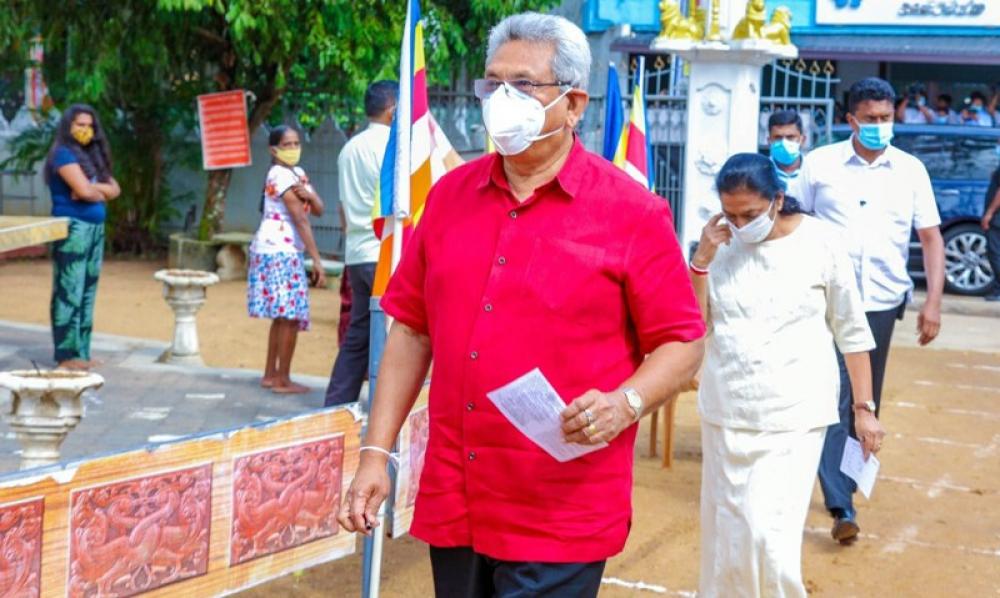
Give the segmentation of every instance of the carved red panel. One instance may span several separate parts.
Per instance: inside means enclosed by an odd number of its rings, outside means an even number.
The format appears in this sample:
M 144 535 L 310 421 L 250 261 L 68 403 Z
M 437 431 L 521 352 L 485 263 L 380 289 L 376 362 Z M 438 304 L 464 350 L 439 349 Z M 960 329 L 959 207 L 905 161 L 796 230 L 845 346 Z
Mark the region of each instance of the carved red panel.
M 425 455 L 429 436 L 429 410 L 425 408 L 410 415 L 409 420 L 410 429 L 409 444 L 409 474 L 408 478 L 409 484 L 407 495 L 407 506 L 413 506 L 418 492 L 421 473 L 423 468 Z
M 68 594 L 75 598 L 130 596 L 207 573 L 211 514 L 212 465 L 207 465 L 74 491 L 70 503 L 70 555 Z
M 344 436 L 330 438 L 252 454 L 236 458 L 233 470 L 233 514 L 230 564 L 234 565 L 337 534 L 336 512 L 340 499 L 344 450 Z
M 41 570 L 42 522 L 44 507 L 44 499 L 39 498 L 30 501 L 0 505 L 0 598 L 37 598 L 40 594 Z

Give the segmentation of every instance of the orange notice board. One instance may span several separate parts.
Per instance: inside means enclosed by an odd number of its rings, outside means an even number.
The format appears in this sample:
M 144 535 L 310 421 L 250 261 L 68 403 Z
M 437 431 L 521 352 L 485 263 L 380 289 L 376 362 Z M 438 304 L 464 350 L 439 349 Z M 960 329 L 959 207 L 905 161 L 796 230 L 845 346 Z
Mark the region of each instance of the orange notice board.
M 197 97 L 204 170 L 213 170 L 247 166 L 251 164 L 251 156 L 245 93 L 242 89 L 224 92 L 201 95 Z

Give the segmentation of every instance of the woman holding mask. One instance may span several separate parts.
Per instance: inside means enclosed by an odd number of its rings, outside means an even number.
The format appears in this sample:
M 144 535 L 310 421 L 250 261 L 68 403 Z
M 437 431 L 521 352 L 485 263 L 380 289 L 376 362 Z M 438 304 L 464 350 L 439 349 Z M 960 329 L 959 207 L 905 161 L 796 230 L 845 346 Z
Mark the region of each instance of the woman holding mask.
M 69 219 L 68 237 L 53 244 L 53 285 L 50 308 L 55 360 L 58 368 L 84 370 L 91 368 L 90 343 L 97 286 L 102 264 L 105 236 L 106 202 L 118 197 L 122 191 L 112 175 L 111 153 L 107 138 L 93 108 L 82 103 L 68 108 L 61 118 L 44 169 L 44 176 L 51 193 L 52 215 Z
M 806 596 L 801 576 L 801 539 L 827 426 L 837 422 L 839 376 L 834 344 L 839 348 L 850 375 L 856 399 L 856 431 L 866 457 L 878 451 L 884 434 L 873 413 L 869 352 L 874 347 L 850 261 L 824 224 L 799 212 L 796 201 L 785 196 L 771 160 L 758 154 L 738 154 L 727 160 L 716 180 L 723 211 L 708 222 L 690 265 L 691 277 L 709 327 L 706 361 L 699 391 L 699 409 L 702 419 L 703 470 L 701 504 L 702 546 L 700 596 Z
M 282 125 L 270 131 L 269 141 L 272 164 L 265 180 L 262 219 L 251 246 L 248 273 L 248 312 L 251 317 L 271 319 L 265 368 L 261 385 L 279 394 L 295 394 L 308 392 L 309 388 L 291 381 L 290 367 L 299 331 L 309 329 L 309 305 L 308 284 L 323 288 L 326 282 L 320 256 L 308 218 L 310 214 L 321 217 L 324 209 L 323 201 L 315 192 L 302 168 L 297 166 L 301 153 L 300 135 L 292 128 Z M 312 275 L 307 277 L 304 261 L 304 251 L 309 253 L 314 265 Z

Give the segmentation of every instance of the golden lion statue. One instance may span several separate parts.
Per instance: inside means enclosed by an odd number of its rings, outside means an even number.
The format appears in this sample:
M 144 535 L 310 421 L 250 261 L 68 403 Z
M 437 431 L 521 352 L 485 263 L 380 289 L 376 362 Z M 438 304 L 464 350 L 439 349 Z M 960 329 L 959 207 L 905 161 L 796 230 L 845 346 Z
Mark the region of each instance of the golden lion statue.
M 781 45 L 791 45 L 790 31 L 792 23 L 792 15 L 790 9 L 784 5 L 774 9 L 770 22 L 761 29 L 762 37 Z
M 661 0 L 659 4 L 661 29 L 657 39 L 690 40 L 701 40 L 704 36 L 704 9 L 698 7 L 695 18 L 685 17 L 681 14 L 681 10 L 677 0 Z
M 763 39 L 762 30 L 766 23 L 766 13 L 765 0 L 749 0 L 746 7 L 745 15 L 738 23 L 733 31 L 732 40 L 753 39 Z

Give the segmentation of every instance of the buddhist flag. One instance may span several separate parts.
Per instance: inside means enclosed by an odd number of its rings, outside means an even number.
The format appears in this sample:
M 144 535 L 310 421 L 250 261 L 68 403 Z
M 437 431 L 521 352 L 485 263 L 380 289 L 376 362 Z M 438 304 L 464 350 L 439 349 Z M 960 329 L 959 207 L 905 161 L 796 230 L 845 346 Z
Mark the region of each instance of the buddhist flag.
M 652 169 L 650 165 L 651 152 L 648 144 L 646 110 L 644 90 L 644 57 L 639 57 L 639 63 L 633 87 L 633 94 L 629 122 L 622 130 L 613 159 L 614 164 L 622 169 L 648 189 L 653 190 Z
M 613 161 L 617 152 L 622 133 L 625 114 L 622 107 L 622 100 L 618 75 L 615 65 L 612 61 L 609 65 L 605 101 L 604 140 L 602 154 L 608 161 Z
M 381 250 L 372 291 L 373 296 L 382 296 L 404 248 L 406 239 L 420 220 L 428 194 L 433 183 L 445 173 L 444 158 L 453 149 L 446 136 L 429 111 L 424 52 L 424 31 L 418 0 L 410 0 L 401 47 L 399 96 L 376 192 L 373 213 L 375 235 L 381 240 Z

